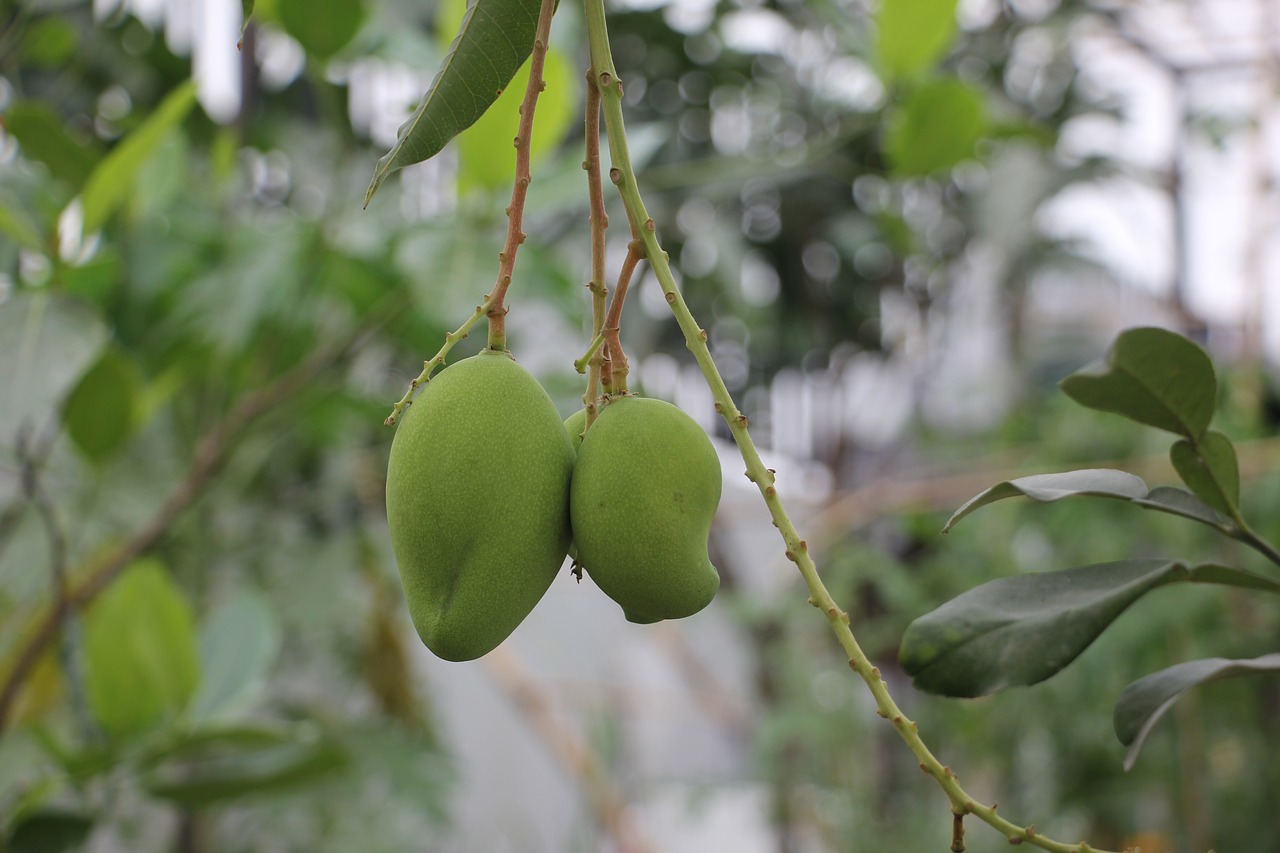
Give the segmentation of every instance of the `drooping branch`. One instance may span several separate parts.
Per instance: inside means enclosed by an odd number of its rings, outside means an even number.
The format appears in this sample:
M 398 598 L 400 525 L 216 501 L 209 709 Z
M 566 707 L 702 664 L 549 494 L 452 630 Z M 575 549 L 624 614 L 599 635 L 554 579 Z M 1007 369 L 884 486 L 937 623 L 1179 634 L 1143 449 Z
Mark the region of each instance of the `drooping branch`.
M 863 680 L 875 699 L 878 715 L 890 721 L 920 763 L 920 768 L 943 788 L 955 816 L 973 814 L 1000 832 L 1013 844 L 1028 844 L 1057 853 L 1084 853 L 1094 850 L 1087 843 L 1069 844 L 1046 838 L 1030 826 L 1020 826 L 997 815 L 995 807 L 979 803 L 962 788 L 955 773 L 934 756 L 918 734 L 918 725 L 906 717 L 891 696 L 878 668 L 873 665 L 858 643 L 850 627 L 848 615 L 838 606 L 820 577 L 806 541 L 801 538 L 779 496 L 774 472 L 765 466 L 749 434 L 747 418 L 738 410 L 711 356 L 705 331 L 699 327 L 679 292 L 668 258 L 658 242 L 656 224 L 647 214 L 628 152 L 621 102 L 621 86 L 611 56 L 603 0 L 586 0 L 586 19 L 596 86 L 600 88 L 613 168 L 617 172 L 616 183 L 629 219 L 645 244 L 647 256 L 680 329 L 711 390 L 716 409 L 726 421 L 746 465 L 746 477 L 758 487 L 785 545 L 787 560 L 795 563 L 810 592 L 809 602 L 823 613 L 847 656 L 849 665 Z
M 597 415 L 601 384 L 602 366 L 607 357 L 607 350 L 602 337 L 605 320 L 608 289 L 605 281 L 607 214 L 605 210 L 600 152 L 600 92 L 593 82 L 594 67 L 587 70 L 584 168 L 587 172 L 589 197 L 589 220 L 591 236 L 591 280 L 588 285 L 592 299 L 592 345 L 587 357 L 588 379 L 583 399 L 586 411 L 586 426 L 590 427 Z

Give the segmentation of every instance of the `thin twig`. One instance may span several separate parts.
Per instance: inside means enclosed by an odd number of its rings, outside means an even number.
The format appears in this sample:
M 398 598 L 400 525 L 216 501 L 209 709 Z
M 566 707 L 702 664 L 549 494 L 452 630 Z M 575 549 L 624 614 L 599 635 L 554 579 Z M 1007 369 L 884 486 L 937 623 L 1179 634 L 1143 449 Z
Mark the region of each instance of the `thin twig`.
M 628 245 L 628 251 L 620 270 L 618 280 L 609 304 L 609 310 L 602 330 L 608 353 L 602 380 L 605 394 L 626 394 L 629 365 L 620 341 L 620 321 L 631 279 L 638 264 L 645 256 L 644 244 L 639 240 L 632 240 Z
M 585 134 L 585 159 L 583 165 L 588 177 L 592 271 L 591 280 L 587 286 L 592 296 L 592 347 L 588 355 L 588 379 L 583 398 L 586 411 L 586 429 L 593 423 L 597 414 L 601 385 L 602 365 L 607 356 L 607 346 L 602 348 L 608 289 L 605 279 L 606 249 L 606 234 L 609 222 L 605 207 L 600 157 L 600 94 L 593 82 L 593 71 L 590 67 L 587 72 Z
M 487 670 L 501 688 L 515 704 L 554 757 L 581 787 L 598 823 L 615 840 L 619 853 L 648 853 L 652 849 L 629 816 L 625 803 L 608 774 L 604 772 L 594 754 L 560 718 L 544 690 L 524 672 L 515 658 L 503 645 L 481 658 Z
M 530 159 L 530 145 L 538 96 L 546 88 L 543 73 L 552 17 L 555 9 L 555 0 L 542 0 L 531 57 L 529 78 L 520 110 L 519 128 L 514 143 L 516 151 L 516 172 L 510 204 L 507 208 L 508 228 L 505 246 L 499 256 L 500 262 L 498 277 L 491 294 L 487 314 L 489 321 L 488 348 L 494 350 L 506 350 L 505 317 L 508 309 L 505 305 L 505 296 L 511 282 L 516 254 L 527 235 L 522 230 L 523 212 L 528 189 L 531 182 Z
M 433 357 L 425 361 L 422 372 L 412 381 L 402 398 L 393 405 L 393 410 L 383 423 L 388 426 L 394 426 L 405 409 L 412 404 L 414 395 L 420 387 L 430 380 L 432 372 L 445 364 L 447 355 L 458 342 L 468 337 L 471 329 L 488 312 L 493 295 L 488 295 L 476 308 L 472 315 L 454 331 L 446 333 L 444 343 Z
M 773 472 L 766 468 L 749 434 L 747 419 L 737 408 L 711 356 L 705 331 L 699 327 L 680 294 L 667 256 L 658 242 L 655 223 L 647 214 L 630 160 L 621 105 L 621 88 L 611 56 L 603 0 L 586 0 L 587 31 L 596 78 L 593 82 L 600 88 L 616 184 L 630 220 L 644 241 L 648 259 L 683 334 L 711 390 L 717 411 L 724 417 L 746 464 L 746 476 L 758 487 L 785 544 L 787 558 L 796 564 L 810 592 L 810 600 L 825 616 L 847 656 L 849 665 L 864 681 L 875 699 L 878 716 L 888 719 L 919 761 L 920 767 L 942 787 L 955 813 L 976 815 L 1015 844 L 1026 843 L 1057 853 L 1084 853 L 1093 849 L 1086 843 L 1070 844 L 1043 837 L 1032 827 L 1020 826 L 997 815 L 994 807 L 981 804 L 962 788 L 956 775 L 933 755 L 919 735 L 917 724 L 907 718 L 891 696 L 878 668 L 874 667 L 852 633 L 848 615 L 837 605 L 820 577 L 806 541 L 801 538 L 778 495 Z
M 69 586 L 64 606 L 70 611 L 80 611 L 93 601 L 137 558 L 153 546 L 175 521 L 199 496 L 213 475 L 217 473 L 235 442 L 257 419 L 286 401 L 305 387 L 322 372 L 341 360 L 360 345 L 367 334 L 391 315 L 382 311 L 339 344 L 322 348 L 269 384 L 246 394 L 231 410 L 200 439 L 186 472 L 148 522 L 125 541 L 90 561 L 81 574 L 84 579 Z M 56 602 L 34 621 L 4 677 L 0 695 L 0 732 L 7 727 L 11 710 L 23 685 L 45 650 L 58 636 L 61 617 L 60 607 Z

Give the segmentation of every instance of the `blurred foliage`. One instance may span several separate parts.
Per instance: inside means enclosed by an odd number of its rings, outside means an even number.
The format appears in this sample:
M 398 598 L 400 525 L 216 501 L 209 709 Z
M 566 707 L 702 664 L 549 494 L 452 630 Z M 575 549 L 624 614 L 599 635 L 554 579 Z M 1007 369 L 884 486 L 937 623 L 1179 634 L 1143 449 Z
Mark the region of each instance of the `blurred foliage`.
M 490 285 L 506 201 L 493 139 L 481 138 L 384 188 L 367 212 L 359 204 L 378 155 L 364 78 L 413 73 L 415 91 L 394 97 L 406 118 L 450 40 L 434 4 L 258 1 L 245 36 L 239 109 L 216 120 L 197 102 L 190 56 L 162 25 L 115 3 L 15 1 L 0 8 L 0 517 L 0 677 L 61 583 L 81 584 L 105 551 L 137 535 L 182 488 L 211 435 L 230 447 L 202 494 L 92 608 L 71 614 L 27 681 L 0 744 L 0 839 L 13 850 L 74 850 L 89 834 L 129 850 L 258 850 L 267 836 L 285 850 L 439 850 L 456 776 L 431 712 L 432 685 L 412 668 L 411 637 L 386 541 L 382 503 L 387 405 Z M 826 0 L 810 3 L 687 5 L 618 8 L 610 19 L 648 205 L 719 358 L 741 357 L 734 393 L 759 392 L 783 368 L 823 369 L 838 351 L 883 351 L 882 298 L 900 296 L 920 318 L 938 312 L 968 249 L 979 243 L 1002 254 L 1001 286 L 1015 307 L 1032 272 L 1068 257 L 1027 225 L 1038 204 L 1073 181 L 1094 178 L 1106 164 L 1060 162 L 1051 151 L 1056 132 L 1071 117 L 1102 108 L 1077 88 L 1067 34 L 1087 3 L 1003 4 L 955 29 L 951 3 L 918 0 L 937 35 L 913 40 L 893 12 Z M 833 592 L 924 733 L 973 788 L 1052 834 L 1115 846 L 1152 825 L 1180 834 L 1188 784 L 1212 815 L 1220 850 L 1274 850 L 1280 771 L 1258 759 L 1279 741 L 1280 695 L 1266 684 L 1238 682 L 1203 689 L 1199 724 L 1166 725 L 1127 777 L 1107 719 L 1115 694 L 1137 675 L 1195 654 L 1239 655 L 1280 629 L 1276 613 L 1231 590 L 1169 589 L 1103 636 L 1068 670 L 1038 688 L 960 704 L 918 696 L 894 669 L 897 643 L 910 619 L 994 576 L 1129 556 L 1218 555 L 1223 543 L 1177 520 L 1070 503 L 1002 507 L 939 540 L 949 506 L 860 520 L 820 560 Z M 949 826 L 937 792 L 882 725 L 799 588 L 765 602 L 724 595 L 755 665 L 759 717 L 751 774 L 771 789 L 780 850 L 796 850 L 802 835 L 831 850 L 923 849 L 947 844 Z M 585 346 L 585 186 L 577 118 L 580 13 L 565 3 L 553 39 L 575 87 L 547 93 L 563 129 L 534 168 L 516 310 L 538 322 L 512 329 L 514 346 L 568 412 L 581 388 L 569 365 Z M 1078 353 L 1045 352 L 1020 339 L 1016 306 L 1007 329 L 1027 396 L 991 434 L 960 437 L 913 430 L 888 450 L 840 447 L 827 459 L 841 489 L 855 484 L 849 462 L 910 459 L 942 465 L 1000 447 L 1045 470 L 1152 452 L 1143 435 L 1046 393 L 1037 384 Z M 330 344 L 354 336 L 360 347 L 277 399 L 250 428 L 222 436 L 217 428 L 243 401 Z M 637 297 L 626 334 L 638 354 L 684 352 L 675 325 Z M 1246 477 L 1242 498 L 1265 537 L 1280 536 L 1280 485 Z M 1222 402 L 1232 436 L 1267 433 L 1245 398 Z M 942 116 L 927 106 L 938 93 L 962 93 Z M 1037 181 L 1007 181 L 1005 170 L 1029 163 Z

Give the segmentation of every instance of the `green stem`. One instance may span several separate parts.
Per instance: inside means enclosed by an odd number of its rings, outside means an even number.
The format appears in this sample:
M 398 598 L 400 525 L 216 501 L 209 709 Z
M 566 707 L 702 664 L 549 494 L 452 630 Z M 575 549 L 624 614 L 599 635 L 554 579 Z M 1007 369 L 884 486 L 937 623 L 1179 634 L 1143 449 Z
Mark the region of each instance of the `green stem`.
M 433 371 L 445 364 L 446 357 L 457 342 L 467 337 L 472 327 L 489 312 L 493 298 L 492 293 L 484 299 L 469 318 L 454 331 L 445 334 L 445 342 L 432 358 L 425 361 L 423 369 L 419 376 L 412 380 L 407 390 L 400 400 L 393 405 L 393 410 L 384 422 L 388 426 L 393 426 L 408 406 L 412 404 L 412 399 L 419 387 L 429 381 Z
M 586 373 L 589 365 L 593 364 L 593 361 L 604 342 L 604 337 L 603 332 L 597 332 L 585 354 L 574 362 L 574 366 L 577 373 L 582 374 Z M 590 395 L 590 388 L 587 393 Z
M 954 814 L 974 814 L 1016 844 L 1025 843 L 1056 853 L 1084 853 L 1094 849 L 1085 843 L 1069 844 L 1043 837 L 1031 826 L 1020 826 L 997 815 L 994 807 L 980 804 L 962 788 L 955 773 L 935 757 L 918 734 L 917 724 L 907 718 L 893 700 L 879 671 L 868 658 L 851 631 L 848 614 L 840 609 L 823 583 L 808 550 L 783 505 L 775 484 L 775 471 L 766 468 L 748 432 L 747 418 L 738 410 L 707 348 L 707 333 L 699 327 L 678 290 L 667 255 L 658 242 L 655 223 L 649 216 L 638 188 L 627 145 L 622 108 L 622 88 L 611 56 L 603 0 L 585 0 L 587 29 L 594 72 L 592 82 L 600 89 L 613 166 L 609 175 L 622 196 L 624 206 L 678 324 L 712 392 L 716 410 L 724 417 L 746 464 L 746 477 L 755 483 L 784 542 L 788 559 L 795 563 L 810 592 L 809 602 L 822 611 L 848 658 L 849 666 L 863 679 L 875 699 L 878 714 L 889 721 L 919 761 L 921 769 L 936 780 L 949 799 Z

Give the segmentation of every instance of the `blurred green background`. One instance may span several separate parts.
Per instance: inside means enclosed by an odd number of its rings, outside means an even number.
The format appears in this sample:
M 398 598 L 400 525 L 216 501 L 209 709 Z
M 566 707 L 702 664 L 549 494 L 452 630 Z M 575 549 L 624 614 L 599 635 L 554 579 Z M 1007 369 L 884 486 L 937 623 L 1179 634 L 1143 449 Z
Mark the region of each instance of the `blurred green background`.
M 464 666 L 432 659 L 410 627 L 386 537 L 383 495 L 390 404 L 493 283 L 509 188 L 515 105 L 506 99 L 434 161 L 407 169 L 360 209 L 373 166 L 436 71 L 463 11 L 458 1 L 260 1 L 238 51 L 239 4 L 7 0 L 0 4 L 0 664 L 7 720 L 0 741 L 0 844 L 18 851 L 855 851 L 947 849 L 952 824 L 946 800 L 875 711 L 786 560 L 652 277 L 638 280 L 623 329 L 641 391 L 677 402 L 711 431 L 725 460 L 726 490 L 711 543 L 723 590 L 708 611 L 678 624 L 632 626 L 599 591 L 564 572 L 529 620 L 496 653 Z M 1280 536 L 1276 420 L 1266 357 L 1277 288 L 1265 260 L 1275 182 L 1246 183 L 1218 203 L 1252 212 L 1236 242 L 1218 245 L 1203 194 L 1218 158 L 1253 150 L 1268 175 L 1275 96 L 1235 97 L 1276 72 L 1262 58 L 1231 55 L 1241 79 L 1201 77 L 1185 39 L 1160 47 L 1168 26 L 1209 14 L 1197 36 L 1210 55 L 1269 4 L 1232 2 L 1210 15 L 1201 3 L 951 2 L 627 2 L 611 7 L 610 25 L 643 192 L 691 305 L 833 593 L 924 738 L 975 794 L 1053 837 L 1148 850 L 1280 850 L 1280 683 L 1260 677 L 1206 687 L 1178 704 L 1127 775 L 1109 717 L 1117 692 L 1140 674 L 1192 657 L 1258 655 L 1280 632 L 1280 612 L 1232 589 L 1172 588 L 1143 601 L 1062 674 L 1039 686 L 963 703 L 916 693 L 895 665 L 904 626 L 963 590 L 995 577 L 1144 555 L 1259 563 L 1189 524 L 1107 504 L 999 505 L 940 537 L 948 513 L 977 491 L 1013 475 L 1110 464 L 1172 482 L 1158 435 L 1070 404 L 1053 386 L 1128 324 L 1166 324 L 1206 342 L 1226 377 L 1217 424 L 1241 444 L 1245 514 L 1273 541 Z M 589 253 L 581 126 L 585 52 L 580 9 L 561 4 L 508 325 L 512 349 L 569 415 L 583 392 L 571 362 L 587 348 Z M 625 253 L 625 216 L 611 195 L 611 271 Z M 968 850 L 1005 850 L 1007 841 L 971 820 Z M 1144 108 L 1173 115 L 1153 153 Z M 38 659 L 21 657 L 42 626 L 52 632 Z

